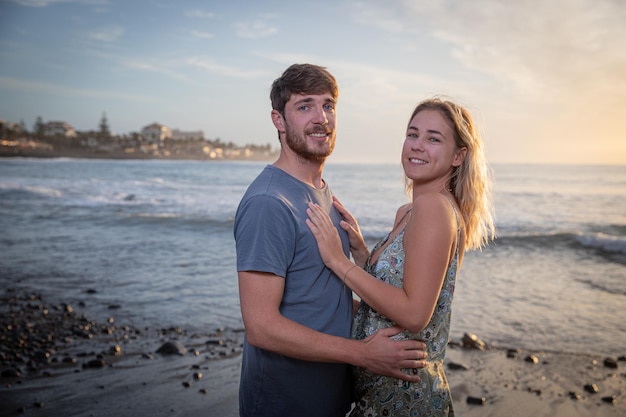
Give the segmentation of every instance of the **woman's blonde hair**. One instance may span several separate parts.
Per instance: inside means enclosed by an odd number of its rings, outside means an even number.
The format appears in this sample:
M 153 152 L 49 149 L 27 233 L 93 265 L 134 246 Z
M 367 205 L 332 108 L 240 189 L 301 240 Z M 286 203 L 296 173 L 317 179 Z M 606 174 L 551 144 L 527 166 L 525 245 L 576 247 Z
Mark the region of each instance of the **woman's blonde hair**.
M 470 114 L 467 109 L 447 99 L 437 97 L 425 100 L 418 104 L 409 119 L 409 123 L 420 112 L 426 110 L 435 110 L 440 112 L 453 129 L 457 148 L 465 147 L 467 151 L 462 164 L 454 169 L 450 182 L 450 188 L 459 205 L 465 226 L 465 246 L 467 250 L 481 248 L 495 237 L 495 216 L 493 204 L 491 170 L 486 160 L 480 135 Z M 407 180 L 407 192 L 412 193 L 412 182 Z

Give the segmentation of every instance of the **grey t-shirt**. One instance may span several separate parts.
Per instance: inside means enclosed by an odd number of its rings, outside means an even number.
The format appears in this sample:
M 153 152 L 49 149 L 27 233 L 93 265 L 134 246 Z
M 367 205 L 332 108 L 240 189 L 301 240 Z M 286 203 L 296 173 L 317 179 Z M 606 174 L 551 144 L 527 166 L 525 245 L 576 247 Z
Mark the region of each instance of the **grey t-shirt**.
M 352 321 L 352 293 L 333 272 L 324 266 L 314 237 L 305 222 L 307 205 L 311 200 L 326 209 L 340 232 L 344 253 L 349 254 L 348 235 L 337 225 L 341 217 L 332 206 L 332 192 L 326 184 L 321 190 L 313 188 L 269 164 L 248 188 L 237 210 L 234 227 L 237 255 L 237 271 L 249 271 L 268 272 L 285 278 L 284 294 L 280 307 L 283 316 L 321 332 L 349 338 Z M 344 416 L 349 409 L 351 401 L 350 373 L 347 364 L 311 362 L 294 359 L 252 346 L 245 339 L 239 396 L 241 416 Z

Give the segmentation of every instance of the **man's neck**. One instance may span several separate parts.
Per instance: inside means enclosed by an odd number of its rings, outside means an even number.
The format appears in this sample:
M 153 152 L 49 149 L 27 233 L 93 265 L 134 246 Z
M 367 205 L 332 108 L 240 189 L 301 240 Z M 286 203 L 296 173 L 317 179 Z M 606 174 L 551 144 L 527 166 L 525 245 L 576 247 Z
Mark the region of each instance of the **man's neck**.
M 323 188 L 324 184 L 322 177 L 324 165 L 325 161 L 315 162 L 316 161 L 305 160 L 295 155 L 286 156 L 283 152 L 279 157 L 272 165 L 284 171 L 295 178 L 317 189 Z

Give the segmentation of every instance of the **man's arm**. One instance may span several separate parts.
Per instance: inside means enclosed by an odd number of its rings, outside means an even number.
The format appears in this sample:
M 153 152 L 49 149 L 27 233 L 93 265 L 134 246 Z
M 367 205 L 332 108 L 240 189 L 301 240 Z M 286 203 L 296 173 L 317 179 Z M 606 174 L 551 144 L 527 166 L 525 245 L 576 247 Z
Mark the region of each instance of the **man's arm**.
M 374 373 L 385 375 L 409 381 L 419 381 L 418 375 L 407 375 L 400 369 L 424 367 L 425 346 L 422 342 L 411 340 L 397 341 L 389 338 L 402 330 L 397 328 L 384 329 L 364 340 L 358 341 L 319 332 L 286 318 L 280 314 L 279 308 L 284 289 L 284 279 L 271 273 L 244 271 L 239 273 L 239 290 L 242 315 L 248 341 L 251 345 L 287 356 L 308 361 L 345 363 L 365 368 Z

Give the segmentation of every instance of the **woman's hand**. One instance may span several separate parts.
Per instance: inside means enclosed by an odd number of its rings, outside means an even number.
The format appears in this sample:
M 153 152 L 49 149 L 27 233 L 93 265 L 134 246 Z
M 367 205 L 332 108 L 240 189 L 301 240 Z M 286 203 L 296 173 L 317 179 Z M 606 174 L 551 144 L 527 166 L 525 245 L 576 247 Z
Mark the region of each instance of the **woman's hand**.
M 309 208 L 306 210 L 309 217 L 306 222 L 316 239 L 322 259 L 328 268 L 332 269 L 337 274 L 336 268 L 342 259 L 347 259 L 344 254 L 340 237 L 338 232 L 328 214 L 324 212 L 320 206 L 314 203 L 309 203 Z
M 363 268 L 369 256 L 369 251 L 365 243 L 361 233 L 360 228 L 356 219 L 342 204 L 337 197 L 333 196 L 333 202 L 334 206 L 343 219 L 340 223 L 340 226 L 348 233 L 350 245 L 350 250 L 355 263 L 362 268 Z

